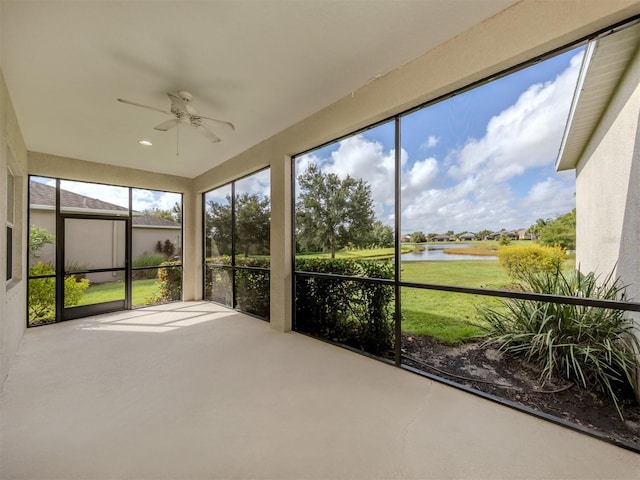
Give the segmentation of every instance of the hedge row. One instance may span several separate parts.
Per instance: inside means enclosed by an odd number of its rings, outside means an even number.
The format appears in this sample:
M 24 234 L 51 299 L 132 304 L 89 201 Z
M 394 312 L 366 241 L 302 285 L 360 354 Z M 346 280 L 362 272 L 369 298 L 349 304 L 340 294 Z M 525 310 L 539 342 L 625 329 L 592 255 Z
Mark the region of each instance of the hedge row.
M 382 355 L 393 347 L 393 318 L 394 286 L 364 281 L 329 278 L 309 277 L 298 275 L 296 279 L 296 330 L 334 342 L 355 347 L 376 355 Z M 394 274 L 393 263 L 389 262 L 342 259 L 297 259 L 295 267 L 297 271 L 331 274 L 365 278 L 392 279 Z M 237 268 L 235 272 L 236 290 L 236 308 L 254 314 L 269 319 L 270 299 L 269 271 Z M 231 257 L 226 256 L 207 259 L 205 282 L 206 299 L 233 306 Z M 236 258 L 236 267 L 252 267 L 268 269 L 270 265 L 268 258 Z
M 237 268 L 235 272 L 236 288 L 236 307 L 240 310 L 269 320 L 270 312 L 270 271 Z M 231 259 L 230 255 L 207 259 L 207 264 L 214 264 L 214 266 L 207 266 L 205 277 L 205 299 L 228 305 L 233 307 Z M 270 258 L 249 258 L 236 258 L 236 267 L 248 267 L 270 269 Z
M 383 355 L 393 347 L 393 320 L 394 290 L 393 286 L 365 281 L 346 279 L 311 277 L 299 275 L 296 278 L 296 307 L 295 326 L 296 330 L 334 342 L 351 346 L 376 355 Z M 361 261 L 349 259 L 296 259 L 296 270 L 368 278 L 392 279 L 394 272 L 393 264 L 389 262 L 371 261 Z

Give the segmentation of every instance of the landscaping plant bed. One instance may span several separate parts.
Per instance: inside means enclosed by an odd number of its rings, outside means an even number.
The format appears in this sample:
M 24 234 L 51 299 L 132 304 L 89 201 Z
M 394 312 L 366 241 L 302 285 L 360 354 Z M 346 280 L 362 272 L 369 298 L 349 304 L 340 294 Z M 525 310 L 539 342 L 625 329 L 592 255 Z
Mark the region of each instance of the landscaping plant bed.
M 609 439 L 626 444 L 640 451 L 640 405 L 630 394 L 620 400 L 624 420 L 621 419 L 612 401 L 596 392 L 589 391 L 563 379 L 557 379 L 540 386 L 540 373 L 535 367 L 520 359 L 502 355 L 494 346 L 483 346 L 481 342 L 464 343 L 456 346 L 441 344 L 428 337 L 403 334 L 402 341 L 403 363 L 418 369 L 553 416 L 596 432 Z

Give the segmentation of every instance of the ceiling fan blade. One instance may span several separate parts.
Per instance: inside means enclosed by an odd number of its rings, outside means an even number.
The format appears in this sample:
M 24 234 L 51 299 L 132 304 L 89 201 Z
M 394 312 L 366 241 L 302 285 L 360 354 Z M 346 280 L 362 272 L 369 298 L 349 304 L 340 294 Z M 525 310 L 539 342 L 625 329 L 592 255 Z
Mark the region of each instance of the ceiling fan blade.
M 225 121 L 207 117 L 198 115 L 198 118 L 206 120 L 221 125 L 222 125 L 232 129 L 231 130 L 235 131 L 235 126 L 230 122 Z
M 203 125 L 201 124 L 199 125 L 193 125 L 196 129 L 196 130 L 207 138 L 213 143 L 217 143 L 221 141 L 221 139 L 212 131 Z
M 174 120 L 169 120 L 158 125 L 153 128 L 160 131 L 167 131 L 175 127 L 179 124 L 179 119 L 172 119 Z
M 160 109 L 153 107 L 141 104 L 127 100 L 119 98 L 117 100 L 122 103 L 123 103 L 143 108 L 155 111 L 169 115 L 173 115 L 171 112 Z

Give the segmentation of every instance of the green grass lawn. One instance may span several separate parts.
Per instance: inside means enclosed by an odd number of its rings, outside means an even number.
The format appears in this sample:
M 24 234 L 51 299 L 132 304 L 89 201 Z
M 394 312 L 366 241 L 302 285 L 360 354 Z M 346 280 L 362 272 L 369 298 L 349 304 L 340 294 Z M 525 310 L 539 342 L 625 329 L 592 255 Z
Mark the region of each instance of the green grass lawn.
M 402 329 L 404 333 L 420 336 L 429 336 L 443 343 L 456 344 L 482 334 L 482 321 L 478 315 L 478 307 L 484 305 L 498 306 L 500 302 L 496 298 L 474 295 L 404 287 L 401 292 L 402 306 Z M 446 261 L 404 262 L 402 266 L 401 280 L 407 282 L 424 283 L 493 289 L 498 289 L 509 283 L 509 278 L 496 260 L 457 260 Z
M 96 284 L 92 284 L 84 293 L 83 297 L 78 305 L 88 305 L 112 301 L 121 300 L 125 299 L 125 290 L 123 281 L 117 281 L 108 283 Z M 148 280 L 134 280 L 132 288 L 132 306 L 140 306 L 148 304 L 147 299 L 151 297 L 154 293 L 158 291 L 160 285 L 158 279 L 152 279 Z

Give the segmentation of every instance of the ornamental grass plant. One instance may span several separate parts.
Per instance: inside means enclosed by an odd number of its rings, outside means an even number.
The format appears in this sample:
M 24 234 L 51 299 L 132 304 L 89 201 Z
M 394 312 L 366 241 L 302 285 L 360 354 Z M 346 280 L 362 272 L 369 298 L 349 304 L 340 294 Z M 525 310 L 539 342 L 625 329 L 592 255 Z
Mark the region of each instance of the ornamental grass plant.
M 539 368 L 543 385 L 554 377 L 562 377 L 587 389 L 601 392 L 612 399 L 621 418 L 620 402 L 623 394 L 639 393 L 633 379 L 640 366 L 637 354 L 640 349 L 637 330 L 632 320 L 626 318 L 624 311 L 608 308 L 516 299 L 504 299 L 499 307 L 481 307 L 480 312 L 489 328 L 485 344 L 496 345 L 504 354 L 522 357 Z M 552 273 L 541 271 L 523 273 L 521 277 L 524 289 L 535 293 L 623 301 L 625 288 L 611 273 L 601 280 L 595 273 L 583 274 L 578 270 L 564 275 L 559 268 Z

